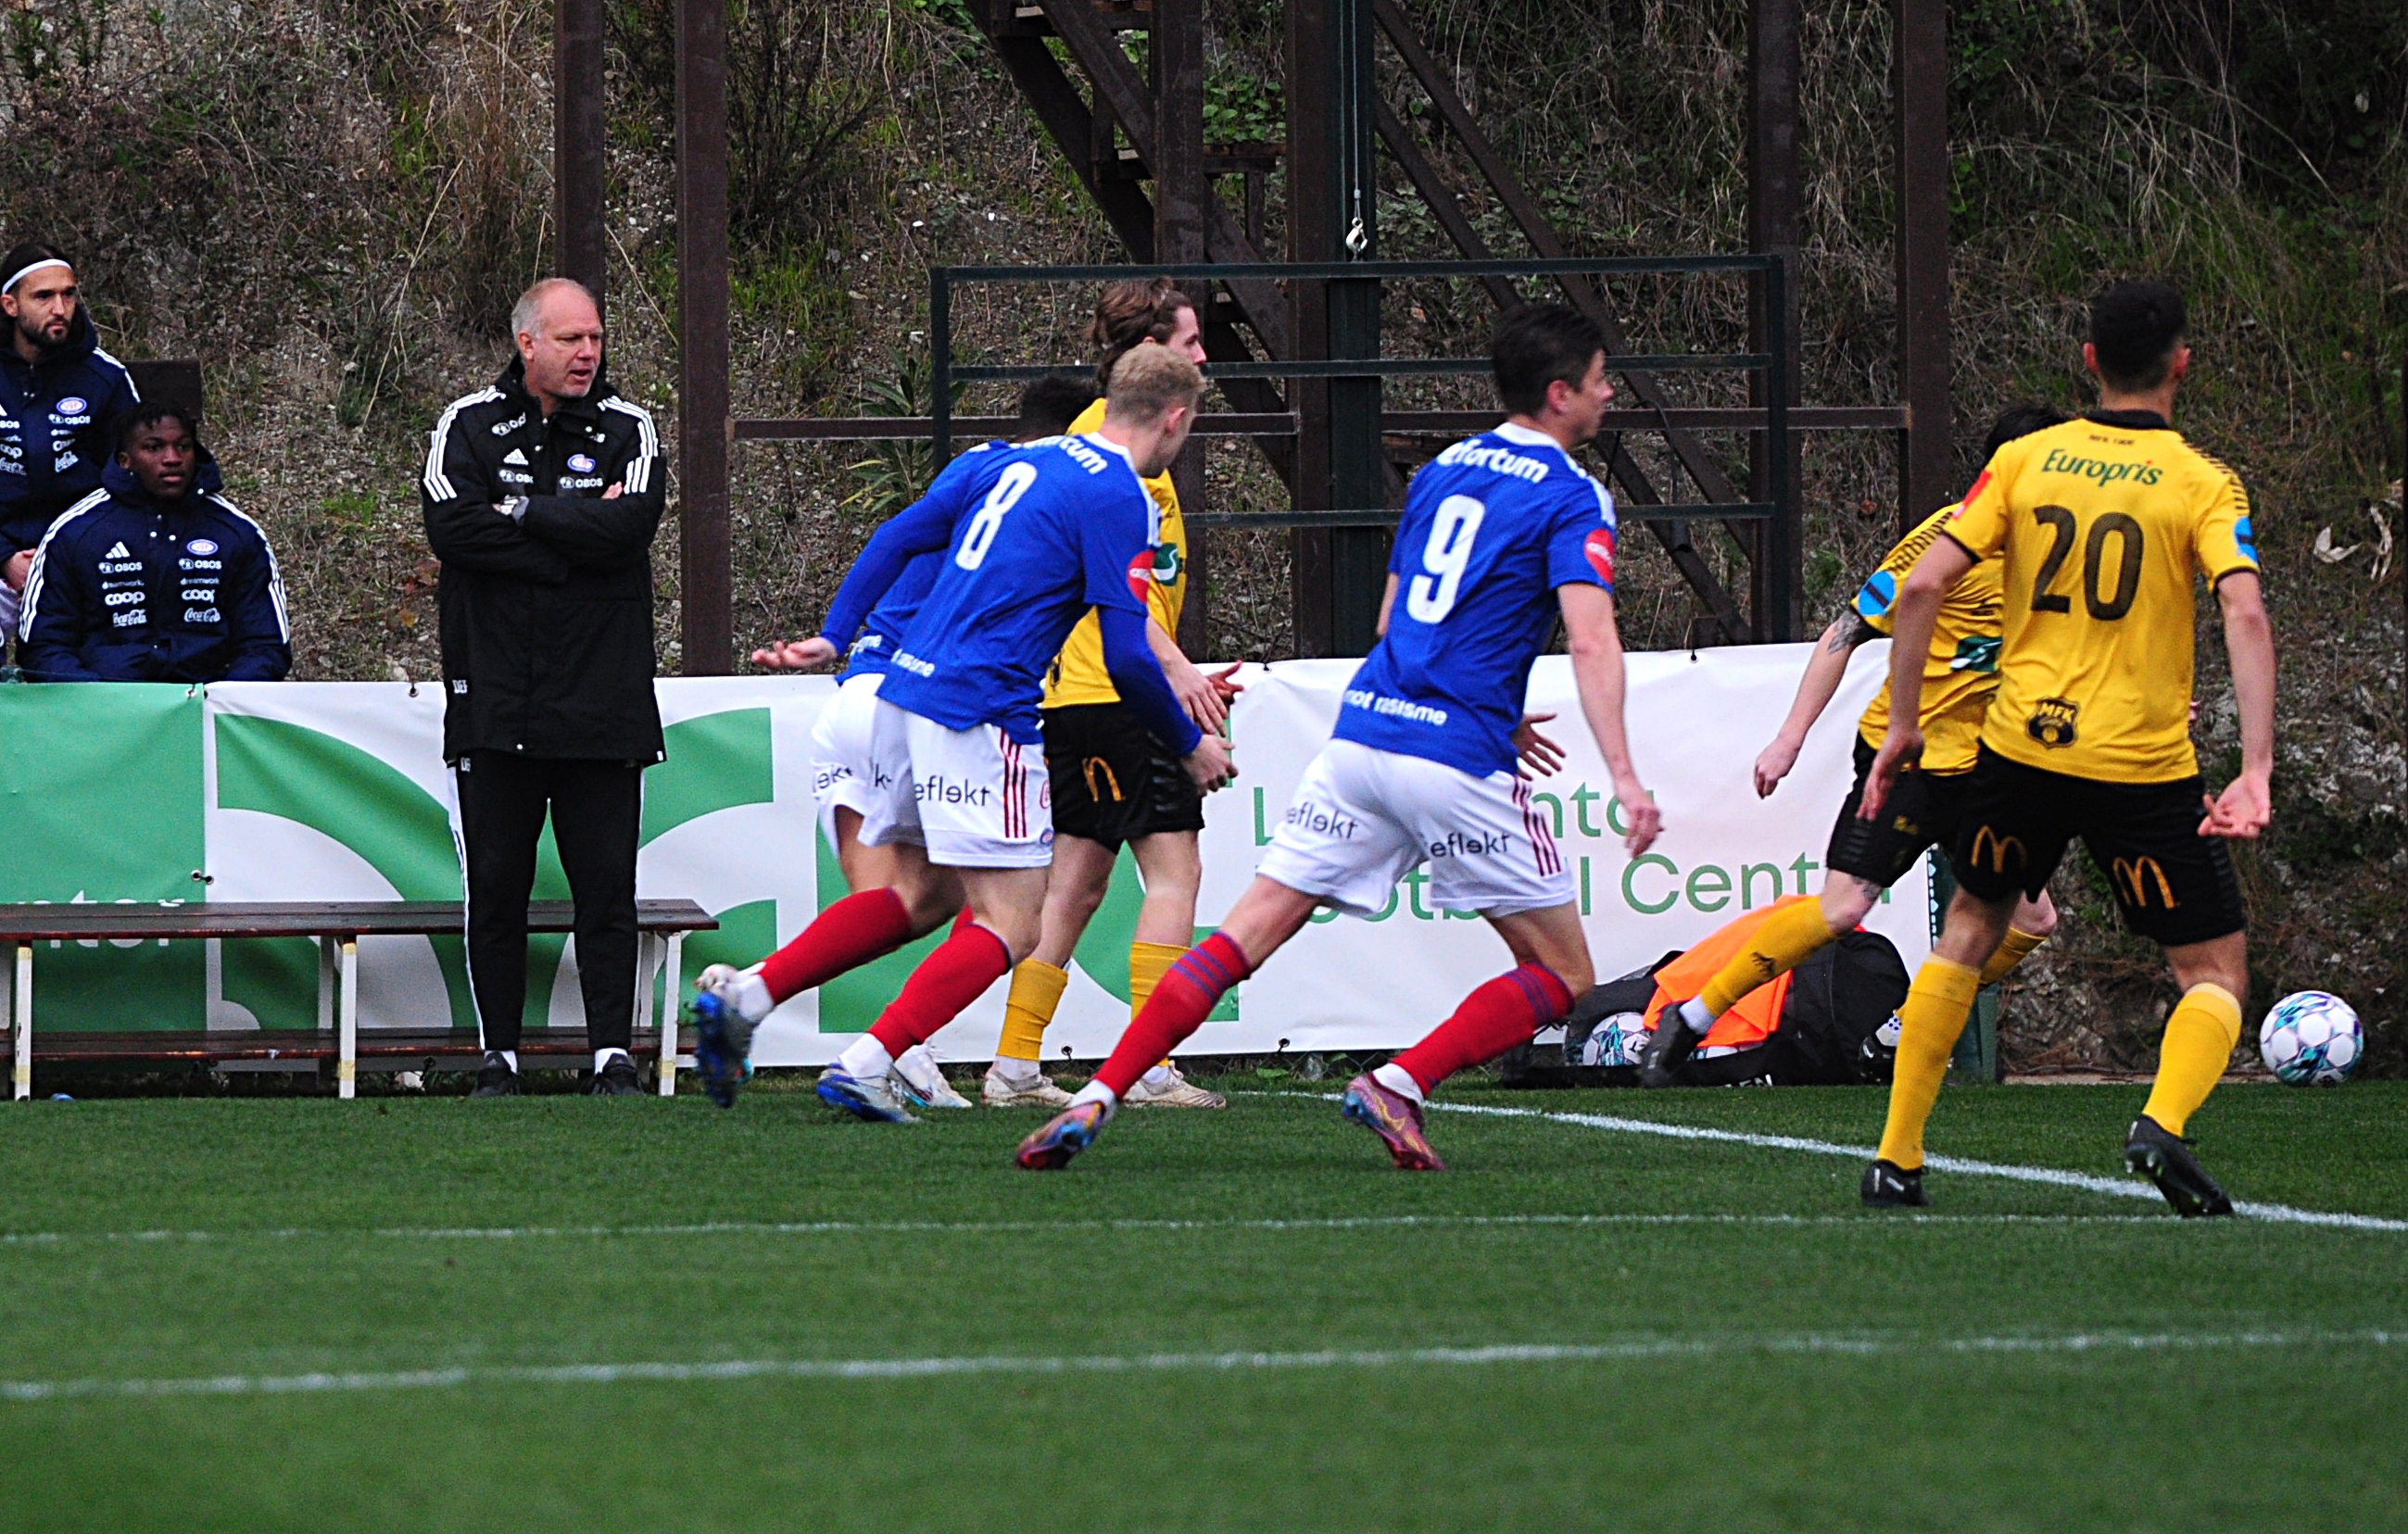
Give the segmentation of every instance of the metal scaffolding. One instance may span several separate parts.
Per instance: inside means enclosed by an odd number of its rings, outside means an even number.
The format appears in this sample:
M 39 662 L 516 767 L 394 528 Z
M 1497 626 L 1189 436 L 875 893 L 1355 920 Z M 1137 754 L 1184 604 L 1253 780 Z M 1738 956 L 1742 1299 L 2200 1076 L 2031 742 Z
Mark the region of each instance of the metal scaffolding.
M 1204 417 L 1198 434 L 1250 437 L 1290 490 L 1292 513 L 1246 522 L 1290 529 L 1297 645 L 1303 654 L 1358 653 L 1368 643 L 1384 573 L 1387 532 L 1367 514 L 1400 504 L 1403 481 L 1389 439 L 1411 431 L 1477 431 L 1495 412 L 1387 411 L 1383 405 L 1378 269 L 1443 265 L 1479 280 L 1500 308 L 1522 302 L 1510 278 L 1542 270 L 1605 331 L 1630 409 L 1612 412 L 1610 431 L 1656 434 L 1703 500 L 1674 503 L 1616 434 L 1604 450 L 1606 473 L 1629 514 L 1657 539 L 1697 597 L 1701 642 L 1764 642 L 1799 638 L 1799 431 L 1888 429 L 1898 441 L 1900 526 L 1946 501 L 1950 485 L 1945 0 L 1892 0 L 1899 404 L 1829 409 L 1803 405 L 1795 366 L 1754 367 L 1746 409 L 1676 407 L 1656 378 L 1666 359 L 1635 356 L 1596 276 L 1612 263 L 1578 263 L 1479 126 L 1396 0 L 1289 0 L 1285 55 L 1312 74 L 1288 80 L 1285 142 L 1214 146 L 1204 141 L 1202 0 L 970 0 L 988 45 L 1135 265 L 1169 266 L 1196 285 L 1211 373 L 1232 411 Z M 935 437 L 941 420 L 732 420 L 729 404 L 727 0 L 679 0 L 677 18 L 681 665 L 687 674 L 724 674 L 733 663 L 728 474 L 733 441 Z M 1787 353 L 1799 333 L 1799 0 L 1751 0 L 1748 238 L 1754 256 L 1749 356 Z M 562 272 L 603 285 L 601 0 L 555 0 L 556 160 Z M 1464 216 L 1447 181 L 1376 90 L 1374 61 L 1383 41 L 1538 260 L 1502 263 Z M 1464 258 L 1461 264 L 1379 264 L 1376 159 L 1384 151 Z M 1173 468 L 1196 531 L 1183 642 L 1199 643 L 1207 609 L 1210 529 L 1225 521 L 1203 507 L 1200 450 Z M 1719 521 L 1750 559 L 1745 604 L 1723 586 L 1690 538 L 1692 519 Z M 1263 249 L 1262 177 L 1283 164 L 1288 184 L 1288 264 L 1273 266 Z M 1736 487 L 1698 433 L 1733 428 L 1753 433 L 1748 487 Z M 1147 67 L 1132 63 L 1117 34 L 1148 33 Z M 1243 212 L 1233 212 L 1211 183 L 1241 178 Z M 1311 278 L 1279 275 L 1346 265 L 1356 269 Z

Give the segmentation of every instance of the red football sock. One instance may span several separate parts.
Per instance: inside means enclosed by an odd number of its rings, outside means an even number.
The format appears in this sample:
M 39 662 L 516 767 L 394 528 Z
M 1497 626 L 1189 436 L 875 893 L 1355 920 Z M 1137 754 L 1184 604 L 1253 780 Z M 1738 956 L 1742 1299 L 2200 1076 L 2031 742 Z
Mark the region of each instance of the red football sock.
M 1488 1060 L 1529 1040 L 1540 1028 L 1566 1015 L 1574 1000 L 1565 983 L 1546 967 L 1530 963 L 1484 984 L 1466 996 L 1454 1014 L 1419 1043 L 1393 1060 L 1426 1092 L 1457 1070 Z
M 1161 979 L 1140 1014 L 1134 1020 L 1094 1079 L 1120 1097 L 1154 1065 L 1168 1058 L 1171 1050 L 1197 1030 L 1225 993 L 1243 980 L 1253 968 L 1242 950 L 1224 934 L 1214 933 L 1182 955 Z
M 909 916 L 901 898 L 890 888 L 880 888 L 854 894 L 828 907 L 805 931 L 765 961 L 759 973 L 773 1000 L 779 1003 L 896 949 L 912 937 Z
M 957 924 L 953 933 L 915 968 L 895 1000 L 884 1010 L 870 1035 L 896 1056 L 927 1039 L 952 1020 L 1011 967 L 1010 952 L 1000 936 L 975 924 Z

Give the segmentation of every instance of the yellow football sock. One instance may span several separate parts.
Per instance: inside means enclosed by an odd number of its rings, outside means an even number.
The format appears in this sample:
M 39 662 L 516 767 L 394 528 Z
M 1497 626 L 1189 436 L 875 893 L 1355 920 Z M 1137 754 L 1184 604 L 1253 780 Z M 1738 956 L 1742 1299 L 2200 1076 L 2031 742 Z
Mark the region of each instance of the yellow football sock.
M 2239 1000 L 2218 984 L 2201 983 L 2186 991 L 2169 1018 L 2161 1044 L 2158 1072 L 2143 1113 L 2172 1135 L 2183 1135 L 2187 1118 L 2205 1101 L 2223 1073 L 2243 1028 Z
M 2000 981 L 2029 953 L 2047 940 L 2046 937 L 2010 927 L 2005 937 L 1980 974 L 1980 984 L 1985 987 Z
M 1130 953 L 1130 1002 L 1132 1022 L 1141 1012 L 1160 980 L 1187 951 L 1185 947 L 1137 940 L 1132 942 Z
M 997 1052 L 1000 1056 L 1027 1061 L 1039 1060 L 1043 1037 L 1066 988 L 1068 977 L 1066 969 L 1030 958 L 1015 968 L 1007 1001 L 1006 1015 Z
M 1753 991 L 1796 967 L 1833 939 L 1818 901 L 1800 900 L 1775 912 L 1756 930 L 1745 946 L 1699 991 L 1698 1001 L 1717 1018 Z
M 1899 1012 L 1901 1028 L 1887 1115 L 1878 1156 L 1907 1171 L 1920 1168 L 1923 1163 L 1923 1130 L 1941 1086 L 1949 1060 L 1979 989 L 1979 972 L 1935 955 L 1925 960 Z
M 1132 942 L 1130 950 L 1130 1007 L 1132 1020 L 1140 1014 L 1161 979 L 1187 952 L 1187 947 L 1138 940 Z

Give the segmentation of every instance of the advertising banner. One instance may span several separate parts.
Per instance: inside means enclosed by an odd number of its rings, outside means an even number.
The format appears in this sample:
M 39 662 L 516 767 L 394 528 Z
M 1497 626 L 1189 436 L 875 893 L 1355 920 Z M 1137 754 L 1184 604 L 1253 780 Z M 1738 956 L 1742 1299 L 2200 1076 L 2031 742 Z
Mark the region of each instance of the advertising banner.
M 459 899 L 452 777 L 441 760 L 439 687 L 391 682 L 0 688 L 0 792 L 11 854 L 0 867 L 0 900 Z M 1776 796 L 1756 798 L 1750 767 L 1789 706 L 1805 646 L 1631 655 L 1628 714 L 1639 768 L 1664 813 L 1664 837 L 1635 861 L 1562 656 L 1541 659 L 1528 700 L 1570 754 L 1563 771 L 1534 785 L 1571 869 L 1600 978 L 1637 968 L 1773 897 L 1815 890 L 1831 818 L 1849 783 L 1854 720 L 1879 683 L 1884 646 L 1868 646 Z M 752 963 L 847 892 L 813 816 L 808 739 L 829 678 L 663 679 L 667 760 L 647 772 L 638 893 L 697 900 L 723 926 L 685 942 L 685 977 L 710 962 Z M 1416 872 L 1373 921 L 1324 915 L 1234 994 L 1186 1048 L 1195 1054 L 1398 1047 L 1419 1038 L 1469 988 L 1508 967 L 1504 949 L 1478 920 L 1436 912 Z M 138 954 L 46 944 L 36 953 L 37 1029 L 310 1027 L 316 1019 L 314 954 L 302 941 L 150 944 Z M 1326 738 L 1352 660 L 1249 665 L 1232 724 L 1241 779 L 1208 801 L 1199 935 L 1240 895 L 1301 771 Z M 1127 1020 L 1127 950 L 1142 892 L 1127 853 L 1082 945 L 1046 1053 L 1091 1058 L 1107 1051 Z M 475 1027 L 459 940 L 392 938 L 362 944 L 362 1027 Z M 781 1007 L 755 1039 L 758 1065 L 824 1064 L 874 1019 L 933 938 Z M 533 1025 L 580 1022 L 571 939 L 535 939 L 523 1017 Z M 1913 964 L 1928 947 L 1928 882 L 1919 869 L 1870 918 Z M 986 1059 L 999 1035 L 1001 982 L 932 1042 L 942 1059 Z M 538 898 L 569 895 L 548 830 L 538 862 Z

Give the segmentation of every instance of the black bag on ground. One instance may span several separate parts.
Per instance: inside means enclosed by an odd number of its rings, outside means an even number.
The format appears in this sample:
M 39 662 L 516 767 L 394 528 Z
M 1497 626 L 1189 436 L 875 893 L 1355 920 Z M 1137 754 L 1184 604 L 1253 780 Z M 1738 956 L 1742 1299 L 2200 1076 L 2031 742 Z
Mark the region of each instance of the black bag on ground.
M 1909 987 L 1909 974 L 1894 945 L 1878 934 L 1856 930 L 1824 947 L 1793 970 L 1776 1032 L 1757 1047 L 1731 1054 L 1692 1059 L 1681 1072 L 1684 1085 L 1764 1084 L 1787 1085 L 1850 1084 L 1888 1080 L 1892 1053 L 1874 1037 L 1902 1002 Z M 1680 955 L 1673 952 L 1645 968 L 1598 985 L 1577 999 L 1566 1021 L 1562 1043 L 1535 1043 L 1511 1052 L 1499 1061 L 1501 1084 L 1510 1088 L 1616 1087 L 1637 1085 L 1635 1067 L 1581 1066 L 1582 1046 L 1604 1019 L 1624 1012 L 1643 1011 L 1655 994 L 1654 972 Z

